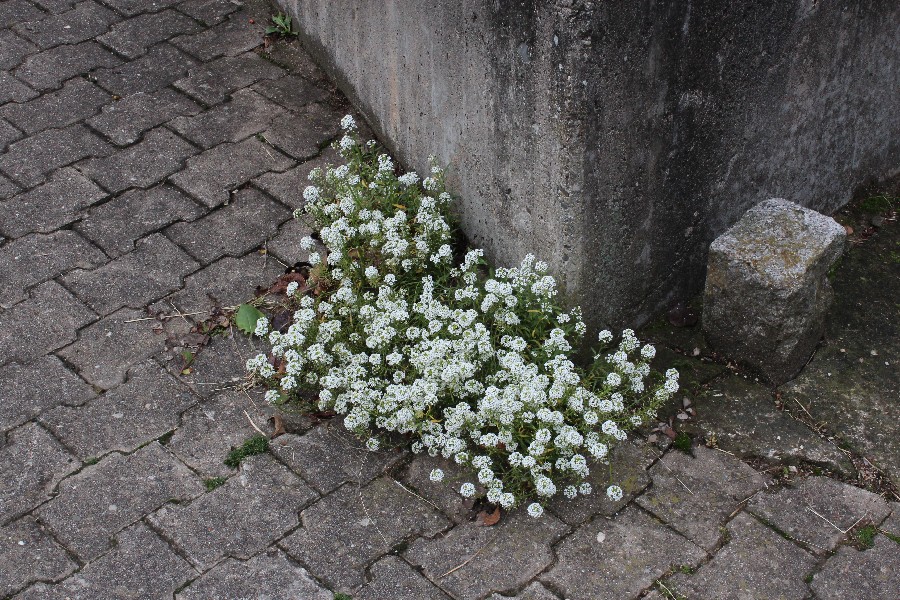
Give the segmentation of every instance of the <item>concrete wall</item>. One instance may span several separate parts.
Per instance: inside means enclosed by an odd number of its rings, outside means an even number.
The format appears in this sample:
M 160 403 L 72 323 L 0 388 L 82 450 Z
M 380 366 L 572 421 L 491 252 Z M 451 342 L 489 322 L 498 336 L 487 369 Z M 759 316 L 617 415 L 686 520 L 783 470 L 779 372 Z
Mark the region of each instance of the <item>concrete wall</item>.
M 640 323 L 662 307 L 701 289 L 708 243 L 758 200 L 781 196 L 827 213 L 841 206 L 859 185 L 900 172 L 900 4 L 894 0 L 675 1 L 399 0 L 281 0 L 297 20 L 305 44 L 371 122 L 379 136 L 406 165 L 424 171 L 429 153 L 450 166 L 450 190 L 459 196 L 463 226 L 471 241 L 499 263 L 511 264 L 530 251 L 549 261 L 573 300 L 582 304 L 592 326 Z

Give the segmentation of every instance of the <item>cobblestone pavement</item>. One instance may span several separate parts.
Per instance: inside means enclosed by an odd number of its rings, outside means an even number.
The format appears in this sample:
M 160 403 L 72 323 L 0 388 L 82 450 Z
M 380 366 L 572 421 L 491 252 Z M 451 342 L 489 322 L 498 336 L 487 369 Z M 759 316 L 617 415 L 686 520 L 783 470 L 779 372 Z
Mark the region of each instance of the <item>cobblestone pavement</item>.
M 246 7 L 232 0 L 3 0 L 0 7 L 0 400 L 0 598 L 330 599 L 339 591 L 360 599 L 549 599 L 708 598 L 895 598 L 900 587 L 900 505 L 836 480 L 813 476 L 782 486 L 728 452 L 696 446 L 690 454 L 638 441 L 617 448 L 613 466 L 627 493 L 617 504 L 600 497 L 555 505 L 537 522 L 515 511 L 494 527 L 478 527 L 455 493 L 427 478 L 438 460 L 395 452 L 367 453 L 334 422 L 288 419 L 288 433 L 272 440 L 270 452 L 248 458 L 235 470 L 222 463 L 229 449 L 273 424 L 254 397 L 236 388 L 251 343 L 238 336 L 213 336 L 186 373 L 182 349 L 208 341 L 190 328 L 215 308 L 238 304 L 296 260 L 301 227 L 290 219 L 309 169 L 329 158 L 326 148 L 347 105 L 295 43 L 261 52 L 261 30 L 270 7 Z M 873 535 L 860 542 L 862 525 Z

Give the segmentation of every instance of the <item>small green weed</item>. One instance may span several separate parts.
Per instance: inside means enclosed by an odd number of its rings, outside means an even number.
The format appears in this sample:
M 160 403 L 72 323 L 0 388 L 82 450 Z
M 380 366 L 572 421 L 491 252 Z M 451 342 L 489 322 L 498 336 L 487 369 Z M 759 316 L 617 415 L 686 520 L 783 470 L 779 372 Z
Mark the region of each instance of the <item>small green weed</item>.
M 225 477 L 212 477 L 204 480 L 204 484 L 207 490 L 211 491 L 223 485 L 227 480 Z
M 886 212 L 893 209 L 894 204 L 896 200 L 885 194 L 882 194 L 868 197 L 859 204 L 860 209 L 865 212 L 875 214 Z
M 675 448 L 684 452 L 690 452 L 692 445 L 692 439 L 688 433 L 684 432 L 679 432 L 675 438 L 672 443 Z
M 84 460 L 84 465 L 88 466 L 97 464 L 99 462 L 99 458 L 93 457 L 91 457 Z
M 898 544 L 900 544 L 900 536 L 896 535 L 893 534 L 882 530 L 881 532 L 889 539 L 894 542 Z
M 352 596 L 343 593 L 337 592 L 335 592 L 333 596 L 334 600 L 352 600 Z
M 267 26 L 265 31 L 265 35 L 282 37 L 297 36 L 298 32 L 293 31 L 292 20 L 287 14 L 280 14 L 271 16 L 271 25 Z
M 876 527 L 872 525 L 866 525 L 856 530 L 855 535 L 858 544 L 864 549 L 869 549 L 874 547 L 874 539 L 878 531 Z
M 237 468 L 244 458 L 255 455 L 267 452 L 269 447 L 269 439 L 261 435 L 257 435 L 247 440 L 240 446 L 232 450 L 224 460 L 224 464 L 233 468 Z

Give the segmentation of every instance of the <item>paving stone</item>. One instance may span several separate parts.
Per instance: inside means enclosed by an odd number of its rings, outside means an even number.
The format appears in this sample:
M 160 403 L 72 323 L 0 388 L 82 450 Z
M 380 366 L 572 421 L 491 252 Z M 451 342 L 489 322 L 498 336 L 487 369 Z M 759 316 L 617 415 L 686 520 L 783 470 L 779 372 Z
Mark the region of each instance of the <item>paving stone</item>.
M 77 342 L 59 351 L 57 354 L 77 369 L 82 378 L 98 388 L 109 389 L 124 382 L 128 369 L 137 363 L 161 351 L 165 346 L 165 337 L 152 329 L 152 321 L 129 322 L 146 316 L 145 312 L 126 308 L 118 311 L 80 330 Z
M 224 142 L 236 142 L 265 130 L 273 119 L 277 119 L 285 113 L 284 109 L 251 90 L 242 90 L 234 94 L 232 101 L 218 106 L 192 117 L 181 117 L 173 120 L 170 125 L 173 129 L 200 146 L 207 149 Z
M 245 13 L 237 13 L 224 22 L 204 30 L 198 33 L 181 36 L 173 39 L 172 43 L 201 60 L 208 61 L 223 55 L 230 56 L 236 56 L 253 49 L 261 45 L 264 30 L 261 19 L 253 24 Z
M 862 600 L 879 600 L 896 597 L 900 588 L 900 544 L 882 535 L 875 537 L 874 547 L 864 551 L 859 551 L 849 547 L 841 547 L 835 556 L 828 560 L 822 570 L 814 575 L 810 586 L 819 600 L 840 600 L 851 598 Z
M 286 154 L 300 161 L 306 161 L 318 155 L 340 132 L 340 119 L 342 115 L 320 104 L 315 104 L 304 108 L 297 118 L 280 118 L 274 119 L 269 127 L 261 134 L 264 140 Z
M 774 493 L 759 493 L 748 503 L 748 511 L 795 539 L 811 546 L 812 551 L 821 553 L 833 550 L 846 536 L 835 528 L 846 531 L 859 522 L 878 524 L 890 514 L 889 505 L 881 496 L 825 477 L 810 477 L 793 486 L 788 486 Z
M 178 247 L 160 234 L 153 234 L 137 242 L 134 251 L 91 271 L 74 270 L 63 278 L 68 288 L 104 316 L 124 306 L 141 308 L 181 287 L 183 277 L 200 266 Z
M 86 121 L 89 125 L 118 145 L 128 145 L 138 140 L 145 131 L 164 123 L 177 116 L 196 114 L 202 109 L 191 100 L 171 89 L 163 89 L 148 93 L 140 92 L 128 96 L 119 101 L 103 106 L 102 113 Z
M 538 582 L 534 582 L 516 596 L 505 596 L 498 594 L 494 594 L 486 600 L 559 600 L 558 597 L 549 591 L 542 585 Z M 645 600 L 651 599 L 650 595 L 642 597 Z
M 473 508 L 474 504 L 473 500 L 463 498 L 458 492 L 460 486 L 463 481 L 475 480 L 471 473 L 451 460 L 440 457 L 431 457 L 426 452 L 415 456 L 408 466 L 402 480 L 406 485 L 431 502 L 456 523 L 461 523 L 471 520 L 475 515 Z M 441 469 L 445 474 L 443 482 L 433 482 L 430 478 L 430 473 L 437 468 Z M 325 472 L 326 477 L 330 474 Z
M 269 287 L 285 270 L 273 258 L 257 253 L 251 253 L 239 258 L 225 257 L 194 273 L 186 278 L 184 288 L 169 298 L 183 313 L 196 313 L 211 312 L 216 308 L 235 306 L 254 297 L 257 286 Z M 201 314 L 194 316 L 202 319 L 208 315 Z
M 553 562 L 552 545 L 566 533 L 568 528 L 552 515 L 546 514 L 540 519 L 533 519 L 523 510 L 504 515 L 499 524 L 492 527 L 482 527 L 473 522 L 459 525 L 444 535 L 430 539 L 421 538 L 414 541 L 404 555 L 407 560 L 454 597 L 463 600 L 481 598 L 490 592 L 507 590 L 523 586 Z M 465 565 L 448 574 L 453 569 L 467 561 Z
M 883 522 L 880 527 L 881 531 L 892 535 L 896 538 L 900 539 L 900 503 L 896 502 L 890 504 L 892 512 L 888 519 Z
M 130 190 L 110 201 L 91 209 L 80 223 L 76 224 L 76 229 L 99 246 L 108 254 L 115 257 L 132 251 L 137 240 L 176 221 L 185 220 L 190 221 L 200 216 L 202 211 L 198 205 L 176 189 L 165 185 L 161 185 L 148 190 L 138 189 Z
M 235 144 L 222 144 L 188 160 L 186 169 L 171 177 L 170 181 L 204 203 L 208 207 L 218 206 L 228 201 L 230 197 L 230 191 L 267 171 L 283 171 L 294 164 L 292 160 L 269 148 L 254 137 Z
M 48 173 L 58 168 L 90 156 L 106 156 L 112 148 L 79 123 L 62 129 L 48 129 L 10 145 L 8 151 L 0 157 L 0 169 L 18 183 L 26 187 L 31 187 L 44 182 Z
M 38 96 L 38 92 L 33 90 L 20 81 L 4 71 L 0 71 L 0 105 L 5 104 L 10 101 L 23 102 Z
M 826 441 L 804 424 L 775 406 L 770 388 L 735 375 L 719 379 L 712 383 L 694 399 L 695 418 L 683 424 L 682 428 L 698 437 L 715 440 L 717 447 L 730 452 L 739 457 L 758 457 L 778 464 L 810 462 L 825 466 L 835 471 L 850 474 L 854 472 L 853 465 L 833 442 Z
M 181 0 L 105 0 L 107 4 L 126 17 L 132 17 L 144 13 L 156 13 L 165 8 L 178 4 Z
M 652 445 L 638 441 L 630 441 L 615 445 L 610 453 L 610 466 L 598 463 L 591 466 L 591 472 L 586 481 L 592 485 L 593 490 L 590 495 L 568 499 L 561 495 L 555 496 L 547 506 L 551 511 L 568 524 L 575 525 L 585 522 L 596 514 L 611 516 L 623 508 L 629 503 L 649 485 L 650 479 L 647 467 L 658 457 L 658 453 Z M 604 493 L 610 484 L 619 485 L 623 491 L 623 498 L 615 503 Z
M 260 82 L 254 86 L 255 90 L 268 98 L 284 107 L 296 112 L 302 112 L 307 106 L 325 101 L 330 95 L 328 91 L 297 75 L 290 75 L 279 79 Z
M 45 9 L 47 11 L 52 14 L 58 14 L 73 9 L 78 0 L 31 0 Z
M 191 223 L 176 223 L 166 230 L 167 236 L 204 264 L 208 264 L 226 255 L 240 256 L 262 246 L 277 230 L 278 225 L 292 217 L 286 208 L 255 190 L 249 188 L 236 193 L 231 203 Z
M 204 487 L 199 478 L 186 467 L 170 456 L 158 442 L 153 442 L 130 455 L 113 454 L 61 482 L 57 496 L 39 508 L 36 514 L 41 521 L 49 526 L 57 538 L 84 561 L 93 560 L 110 548 L 116 533 L 171 500 L 188 501 L 204 492 Z
M 70 343 L 76 338 L 75 330 L 95 320 L 97 316 L 55 281 L 49 281 L 35 287 L 31 292 L 30 298 L 5 311 L 0 312 L 0 363 L 14 360 L 24 363 Z
M 724 600 L 742 600 L 750 598 L 775 598 L 787 600 L 808 598 L 809 590 L 803 581 L 816 564 L 816 558 L 745 513 L 739 513 L 727 526 L 731 539 L 710 561 L 691 576 L 677 575 L 667 586 L 693 599 Z
M 180 426 L 170 440 L 168 446 L 181 460 L 205 477 L 228 476 L 234 473 L 234 469 L 224 465 L 224 460 L 231 450 L 257 434 L 247 417 L 248 414 L 258 426 L 265 427 L 269 415 L 264 405 L 254 403 L 245 395 L 232 389 L 221 392 L 191 408 L 183 415 Z
M 0 119 L 0 152 L 5 151 L 9 144 L 22 138 L 24 134 L 4 120 Z
M 63 45 L 29 56 L 14 72 L 15 76 L 33 88 L 43 91 L 59 87 L 63 82 L 75 76 L 86 74 L 103 67 L 109 68 L 122 63 L 119 58 L 95 42 L 89 41 L 74 45 Z
M 65 44 L 75 44 L 89 40 L 107 31 L 111 24 L 119 19 L 115 13 L 95 2 L 88 0 L 78 4 L 71 10 L 43 19 L 19 24 L 13 28 L 18 34 L 28 39 L 42 49 L 46 49 Z
M 367 564 L 390 550 L 396 544 L 415 535 L 433 535 L 450 525 L 446 518 L 416 497 L 403 490 L 389 477 L 381 477 L 360 490 L 355 485 L 349 484 L 335 491 L 301 513 L 303 526 L 279 543 L 291 555 L 307 566 L 314 575 L 336 589 L 347 592 L 364 584 L 364 569 Z
M 38 419 L 46 426 L 82 459 L 93 458 L 111 451 L 130 452 L 176 428 L 179 422 L 179 414 L 195 404 L 196 398 L 154 362 L 149 360 L 133 367 L 129 372 L 129 378 L 127 382 L 78 407 L 61 406 L 43 413 Z
M 675 566 L 695 566 L 706 556 L 702 550 L 638 509 L 630 507 L 614 519 L 598 518 L 584 525 L 556 547 L 557 563 L 541 579 L 560 591 L 570 600 L 617 600 L 621 598 L 635 598 L 661 576 Z
M 279 437 L 272 441 L 271 446 L 273 453 L 314 487 L 323 494 L 330 493 L 345 483 L 349 482 L 364 485 L 384 472 L 404 457 L 403 452 L 398 449 L 369 452 L 358 439 L 339 422 L 331 421 L 314 427 L 302 436 L 287 434 Z
M 680 451 L 669 451 L 650 470 L 653 486 L 637 499 L 638 504 L 654 514 L 699 545 L 709 551 L 713 550 L 719 542 L 721 535 L 720 526 L 743 501 L 767 485 L 767 480 L 746 464 L 724 453 L 702 447 L 692 448 L 693 456 Z
M 395 600 L 399 599 L 434 600 L 451 600 L 448 596 L 424 577 L 418 573 L 402 560 L 394 556 L 386 556 L 371 566 L 370 571 L 372 580 L 353 596 L 358 600 Z
M 175 87 L 201 102 L 210 106 L 221 103 L 233 92 L 250 85 L 260 80 L 275 79 L 284 75 L 285 71 L 281 68 L 264 59 L 256 52 L 249 52 L 236 57 L 224 57 L 192 69 L 188 77 L 175 82 Z
M 17 35 L 8 29 L 0 29 L 0 69 L 5 70 L 9 70 L 19 65 L 24 59 L 24 57 L 37 51 L 37 47 Z
M 3 175 L 0 175 L 0 199 L 5 199 L 10 198 L 16 195 L 21 189 L 15 184 Z
M 231 478 L 222 486 L 202 496 L 188 505 L 165 506 L 150 516 L 149 520 L 180 548 L 194 564 L 204 569 L 209 567 L 225 556 L 246 559 L 258 553 L 298 524 L 298 511 L 318 496 L 295 475 L 267 454 L 245 459 L 237 476 Z
M 180 376 L 181 381 L 189 386 L 199 395 L 205 398 L 210 398 L 222 391 L 233 388 L 237 384 L 244 381 L 246 372 L 245 364 L 247 359 L 263 351 L 263 346 L 258 338 L 254 339 L 235 331 L 213 336 L 207 345 L 195 354 L 191 376 Z M 179 354 L 169 366 L 172 374 L 180 374 L 184 360 Z
M 283 66 L 293 74 L 300 76 L 322 87 L 328 87 L 332 86 L 327 75 L 317 65 L 310 55 L 300 44 L 271 44 L 267 50 L 266 54 L 272 61 Z
M 267 242 L 266 247 L 267 251 L 287 265 L 292 265 L 299 261 L 305 261 L 310 253 L 300 248 L 300 241 L 303 237 L 310 236 L 314 228 L 309 224 L 310 220 L 307 216 L 289 220 L 280 226 L 277 233 Z M 322 251 L 325 247 L 317 241 L 317 250 Z
M 322 587 L 301 567 L 291 562 L 281 551 L 270 550 L 244 562 L 229 558 L 220 563 L 193 582 L 187 588 L 176 594 L 176 600 L 207 600 L 211 598 L 256 598 L 267 600 L 332 600 L 334 596 L 330 591 Z
M 35 284 L 52 278 L 73 268 L 91 268 L 104 264 L 108 259 L 96 248 L 83 238 L 73 231 L 64 230 L 49 234 L 33 234 L 18 239 L 5 245 L 0 251 L 0 306 L 6 308 L 27 298 L 25 290 Z
M 98 108 L 110 100 L 109 94 L 85 79 L 75 78 L 66 83 L 60 91 L 43 95 L 38 98 L 22 104 L 9 104 L 0 109 L 3 116 L 23 131 L 29 134 L 51 128 L 63 127 L 95 114 Z
M 142 57 L 119 66 L 97 71 L 95 75 L 96 81 L 103 87 L 112 93 L 123 96 L 141 92 L 149 93 L 163 88 L 180 79 L 196 64 L 195 60 L 167 43 L 163 43 L 153 47 Z
M 4 0 L 0 5 L 0 28 L 7 28 L 19 23 L 36 19 L 43 15 L 42 11 L 26 0 Z
M 0 203 L 0 231 L 13 238 L 36 232 L 49 233 L 79 218 L 86 208 L 106 197 L 106 193 L 74 168 L 66 167 L 53 172 L 46 184 L 18 196 L 5 203 Z
M 129 59 L 134 59 L 144 55 L 151 46 L 179 34 L 194 32 L 199 28 L 196 22 L 184 15 L 173 10 L 164 10 L 157 13 L 140 15 L 113 25 L 109 32 L 96 39 Z
M 53 356 L 44 356 L 24 364 L 12 363 L 0 368 L 0 432 L 22 424 L 44 411 L 60 404 L 72 406 L 82 404 L 95 396 L 91 387 L 66 368 L 60 360 Z
M 217 24 L 223 21 L 226 17 L 240 8 L 240 4 L 231 0 L 188 0 L 178 5 L 178 10 L 193 17 L 209 26 Z
M 78 565 L 71 560 L 64 549 L 57 544 L 31 516 L 13 522 L 0 529 L 0 596 L 6 597 L 36 581 L 59 580 L 75 570 Z
M 0 447 L 0 478 L 5 482 L 0 488 L 0 524 L 5 523 L 30 511 L 38 504 L 47 499 L 55 486 L 61 479 L 78 468 L 80 464 L 46 431 L 34 423 L 29 423 L 8 433 L 6 446 Z
M 78 165 L 81 170 L 109 191 L 115 193 L 131 187 L 140 187 L 145 188 L 158 183 L 181 168 L 187 158 L 196 154 L 196 149 L 190 144 L 164 128 L 158 128 L 147 133 L 142 141 L 105 158 L 93 159 Z
M 336 165 L 343 162 L 337 152 L 329 147 L 317 157 L 281 173 L 267 173 L 254 180 L 254 185 L 268 193 L 293 209 L 298 209 L 304 207 L 304 201 L 302 193 L 306 186 L 311 185 L 308 176 L 311 170 L 315 168 L 323 168 L 328 164 Z
M 78 600 L 119 599 L 126 598 L 143 600 L 172 598 L 173 593 L 196 575 L 196 571 L 173 551 L 159 536 L 142 523 L 137 523 L 119 534 L 116 548 L 83 568 L 78 572 L 56 585 L 36 584 L 21 595 L 21 600 Z

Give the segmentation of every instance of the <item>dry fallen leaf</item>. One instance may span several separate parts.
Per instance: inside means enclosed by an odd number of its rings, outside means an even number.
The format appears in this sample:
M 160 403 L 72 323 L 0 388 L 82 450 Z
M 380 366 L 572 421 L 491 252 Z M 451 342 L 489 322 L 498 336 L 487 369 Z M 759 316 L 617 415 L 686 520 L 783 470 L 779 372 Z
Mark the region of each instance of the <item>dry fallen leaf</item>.
M 476 521 L 479 526 L 489 527 L 495 525 L 499 522 L 501 515 L 501 509 L 498 505 L 493 512 L 489 513 L 486 511 L 480 511 L 477 516 Z
M 274 429 L 270 437 L 273 439 L 282 435 L 286 433 L 284 422 L 281 414 L 275 413 L 272 418 L 274 425 Z

